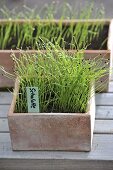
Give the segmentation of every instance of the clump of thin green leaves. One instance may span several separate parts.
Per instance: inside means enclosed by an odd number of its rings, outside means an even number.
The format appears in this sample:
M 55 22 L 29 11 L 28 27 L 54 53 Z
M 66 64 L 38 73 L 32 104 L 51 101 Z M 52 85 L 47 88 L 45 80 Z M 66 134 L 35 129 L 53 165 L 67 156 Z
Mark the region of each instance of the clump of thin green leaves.
M 39 91 L 39 100 L 40 112 L 65 112 L 69 113 L 78 112 L 83 112 L 83 113 L 87 111 L 87 105 L 90 98 L 94 95 L 94 91 L 91 92 L 91 87 L 92 83 L 97 82 L 96 89 L 101 89 L 102 83 L 99 82 L 100 77 L 104 76 L 109 73 L 106 67 L 107 63 L 102 64 L 102 58 L 97 58 L 89 60 L 84 60 L 84 51 L 80 50 L 76 52 L 71 55 L 66 51 L 62 50 L 58 45 L 54 45 L 48 42 L 46 54 L 41 52 L 42 51 L 37 51 L 37 54 L 21 53 L 21 57 L 17 58 L 13 53 L 13 60 L 15 64 L 15 75 L 19 78 L 20 84 L 20 90 L 17 99 L 16 108 L 16 112 L 28 112 L 27 107 L 26 87 L 30 87 L 33 86 L 38 87 Z
M 86 46 L 90 45 L 93 39 L 98 39 L 99 35 L 103 28 L 103 24 L 101 23 L 97 23 L 89 24 L 87 21 L 82 23 L 78 22 L 76 25 L 74 22 L 70 22 L 69 26 L 64 23 L 63 24 L 63 19 L 67 18 L 70 19 L 74 19 L 77 17 L 71 14 L 66 14 L 67 8 L 72 10 L 71 6 L 67 5 L 67 2 L 66 5 L 64 5 L 62 10 L 63 12 L 57 24 L 53 22 L 49 21 L 52 19 L 53 21 L 55 18 L 54 13 L 53 6 L 48 6 L 45 17 L 44 19 L 48 19 L 48 22 L 42 22 L 39 14 L 37 14 L 35 18 L 38 20 L 34 23 L 32 23 L 32 20 L 35 15 L 36 11 L 32 9 L 26 7 L 27 11 L 26 15 L 24 17 L 24 13 L 23 16 L 21 12 L 19 15 L 18 13 L 17 18 L 15 14 L 15 19 L 19 19 L 22 18 L 27 19 L 31 19 L 31 21 L 23 23 L 16 22 L 16 20 L 13 23 L 11 17 L 7 23 L 1 23 L 0 26 L 0 49 L 14 49 L 18 48 L 27 49 L 27 48 L 31 49 L 35 49 L 40 48 L 44 49 L 47 47 L 42 47 L 42 38 L 45 42 L 46 39 L 52 42 L 53 43 L 57 42 L 62 48 L 71 49 L 79 49 L 86 48 Z M 92 16 L 92 12 L 93 4 L 91 4 L 88 8 L 88 6 L 83 9 L 78 18 L 81 19 L 88 19 Z M 8 17 L 7 13 L 9 13 L 9 11 L 5 9 L 5 10 L 1 9 L 2 13 L 7 17 Z M 98 11 L 95 17 L 96 18 L 100 17 Z

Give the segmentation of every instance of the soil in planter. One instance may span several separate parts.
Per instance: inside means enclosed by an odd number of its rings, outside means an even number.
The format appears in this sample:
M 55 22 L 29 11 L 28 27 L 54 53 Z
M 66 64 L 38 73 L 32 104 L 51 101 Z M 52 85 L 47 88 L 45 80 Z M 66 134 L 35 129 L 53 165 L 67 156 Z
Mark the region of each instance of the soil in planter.
M 100 49 L 103 50 L 107 50 L 107 45 L 108 37 L 109 25 L 105 24 L 107 25 L 104 25 L 102 30 L 99 34 L 98 39 L 96 38 L 93 39 L 92 42 L 88 47 L 88 49 L 93 49 L 91 50 L 95 49 L 94 50 Z
M 38 25 L 30 25 L 30 27 L 29 28 L 29 24 L 22 25 L 18 24 L 16 26 L 18 27 L 15 27 L 13 24 L 8 27 L 4 25 L 5 26 L 0 26 L 0 30 L 4 32 L 0 33 L 2 34 L 1 38 L 0 49 L 13 49 L 13 50 L 18 48 L 27 49 L 27 48 L 32 49 L 37 49 L 37 47 L 41 49 L 46 49 L 46 46 L 44 42 L 48 41 L 48 40 L 53 43 L 55 43 L 60 35 L 61 35 L 60 39 L 58 42 L 59 45 L 62 46 L 62 37 L 65 44 L 65 49 L 72 49 L 72 43 L 71 45 L 72 35 L 73 35 L 70 31 L 67 35 L 66 31 L 72 29 L 70 25 L 63 24 L 60 29 L 58 25 L 59 24 L 47 24 L 41 25 L 41 27 L 36 26 Z M 87 44 L 87 49 L 92 49 L 96 50 L 101 49 L 107 49 L 107 41 L 109 25 L 105 24 L 102 28 L 100 32 L 99 30 L 96 32 L 100 34 L 91 40 L 91 43 L 88 42 L 90 38 L 90 33 L 91 25 L 88 26 L 88 32 L 87 40 L 83 40 L 83 45 L 80 45 L 80 48 L 83 48 L 85 42 L 86 46 Z M 77 38 L 76 44 L 74 40 L 74 45 L 73 49 L 77 49 L 79 46 L 79 44 L 80 38 Z M 57 30 L 56 33 L 55 33 L 48 35 L 48 31 L 52 28 Z M 79 33 L 79 37 L 84 37 L 84 34 L 82 35 L 83 28 L 81 27 L 80 33 L 78 30 L 77 33 L 78 35 Z M 35 39 L 36 39 L 37 35 L 38 35 L 38 38 L 37 45 Z M 73 30 L 77 27 L 75 26 L 77 25 L 73 26 Z M 26 31 L 30 31 L 30 35 L 28 32 L 26 35 Z M 11 31 L 14 30 L 16 28 L 17 30 L 15 32 Z M 39 34 L 39 28 L 41 29 L 40 31 L 40 35 L 37 34 Z M 25 29 L 26 26 L 27 29 Z M 17 31 L 18 29 L 19 31 L 19 32 Z M 46 32 L 47 30 L 47 34 Z M 61 33 L 62 31 L 62 35 Z M 25 41 L 24 39 L 25 37 Z M 3 38 L 3 42 L 2 40 Z M 20 44 L 19 42 L 20 40 Z M 32 44 L 31 42 L 32 40 Z
M 107 43 L 108 37 L 109 25 L 106 24 L 102 26 L 102 30 L 100 27 L 101 31 L 97 30 L 99 31 L 96 33 L 100 34 L 96 37 L 92 38 L 91 42 L 89 44 L 90 34 L 90 30 L 92 26 L 90 24 L 88 28 L 89 33 L 87 37 L 87 40 L 83 42 L 83 45 L 79 48 L 84 48 L 84 44 L 86 43 L 86 49 L 89 50 L 107 50 Z M 70 45 L 72 38 L 71 34 L 70 33 L 69 38 L 65 37 L 65 39 L 64 39 L 66 43 L 66 49 L 70 49 Z M 79 43 L 77 44 L 75 44 L 75 48 L 73 49 L 77 49 L 77 47 Z M 66 29 L 69 29 L 69 26 L 64 26 L 68 28 Z

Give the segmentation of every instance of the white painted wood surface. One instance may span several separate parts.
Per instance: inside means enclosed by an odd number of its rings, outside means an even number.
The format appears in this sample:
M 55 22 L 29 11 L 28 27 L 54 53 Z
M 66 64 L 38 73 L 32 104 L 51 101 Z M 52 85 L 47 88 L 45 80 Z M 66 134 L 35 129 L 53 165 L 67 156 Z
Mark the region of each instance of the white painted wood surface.
M 96 119 L 101 119 L 99 120 L 103 119 L 107 119 L 105 120 L 109 119 L 107 120 L 112 119 L 113 119 L 113 106 L 96 106 Z
M 0 104 L 2 104 L 6 105 L 11 104 L 12 96 L 13 95 L 9 92 L 0 92 Z
M 102 93 L 100 94 L 96 94 L 96 105 L 107 106 L 112 106 L 113 104 L 113 93 Z
M 52 152 L 46 151 L 20 151 L 18 152 L 12 151 L 11 147 L 11 143 L 8 126 L 7 117 L 7 113 L 10 106 L 12 95 L 8 92 L 0 92 L 0 170 L 15 170 L 19 169 L 26 170 L 73 170 L 107 170 L 113 170 L 113 89 L 113 82 L 110 82 L 110 86 L 109 93 L 105 93 L 99 94 L 96 95 L 96 118 L 94 134 L 93 143 L 93 147 L 91 152 L 68 152 L 50 151 Z
M 94 133 L 99 134 L 113 134 L 113 120 L 96 120 L 95 125 L 95 129 Z
M 44 159 L 42 160 L 49 159 L 47 160 L 54 159 L 58 159 L 62 160 L 65 159 L 72 160 L 70 159 L 85 160 L 108 160 L 113 161 L 113 135 L 109 134 L 99 135 L 101 134 L 95 134 L 94 136 L 93 143 L 93 147 L 91 152 L 74 152 L 50 151 L 52 152 L 46 151 L 22 151 L 16 152 L 18 151 L 12 151 L 11 149 L 11 145 L 10 140 L 9 133 L 2 133 L 4 134 L 0 134 L 0 161 L 2 158 L 7 159 L 38 159 Z
M 0 105 L 0 118 L 6 118 L 7 116 L 8 111 L 10 107 L 10 105 Z

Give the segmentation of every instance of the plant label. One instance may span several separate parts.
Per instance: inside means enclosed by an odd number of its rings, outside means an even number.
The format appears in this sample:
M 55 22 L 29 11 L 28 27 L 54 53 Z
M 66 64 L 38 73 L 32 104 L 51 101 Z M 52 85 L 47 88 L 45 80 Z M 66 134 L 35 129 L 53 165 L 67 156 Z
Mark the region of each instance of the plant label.
M 27 95 L 27 99 L 28 109 L 28 113 L 37 113 L 35 112 L 39 113 L 39 100 L 38 87 L 26 87 Z

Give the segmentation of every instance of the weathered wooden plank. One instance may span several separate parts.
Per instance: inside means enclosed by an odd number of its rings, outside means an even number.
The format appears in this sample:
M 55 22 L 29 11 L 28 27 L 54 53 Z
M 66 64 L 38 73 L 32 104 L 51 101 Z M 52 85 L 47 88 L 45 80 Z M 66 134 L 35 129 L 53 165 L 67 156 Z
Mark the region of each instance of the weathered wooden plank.
M 61 160 L 61 159 L 42 160 L 44 159 L 39 160 L 35 159 L 36 160 L 30 159 L 24 159 L 20 160 L 16 159 L 17 160 L 9 159 L 1 160 L 0 161 L 0 170 L 33 170 L 76 170 L 74 169 L 79 170 L 113 170 L 113 162 L 112 160 L 108 161 L 102 160 L 101 161 L 95 160 L 82 160 L 70 159 L 72 160 L 65 159 Z
M 113 119 L 113 106 L 96 106 L 96 119 L 107 119 L 105 120 L 109 119 Z
M 113 134 L 113 120 L 96 120 L 95 123 L 94 133 L 103 134 L 101 133 L 106 134 Z M 3 132 L 9 132 L 8 121 L 5 117 L 5 119 L 3 118 L 4 119 L 0 119 L 0 133 Z
M 0 133 L 3 132 L 9 132 L 8 120 L 6 118 L 2 118 L 1 120 L 0 118 Z
M 113 134 L 107 135 L 109 134 L 104 135 L 96 134 L 94 136 L 93 143 L 93 147 L 91 152 L 69 152 L 49 151 L 30 151 L 24 152 L 26 151 L 22 151 L 16 152 L 18 151 L 12 151 L 11 148 L 11 144 L 10 140 L 9 133 L 1 133 L 0 136 L 0 159 L 22 159 L 20 160 L 25 159 L 48 160 L 56 159 L 59 160 L 90 160 L 112 160 L 113 162 Z
M 10 107 L 10 105 L 0 105 L 0 118 L 6 118 L 7 116 L 8 111 Z
M 6 104 L 4 105 L 11 104 L 12 98 L 12 94 L 9 92 L 0 92 L 0 104 Z
M 113 93 L 102 93 L 100 94 L 96 94 L 96 105 L 106 105 L 104 106 L 108 105 L 112 105 L 113 107 Z
M 99 134 L 103 134 L 101 133 L 106 134 L 113 134 L 113 120 L 96 120 L 95 126 L 94 133 Z

